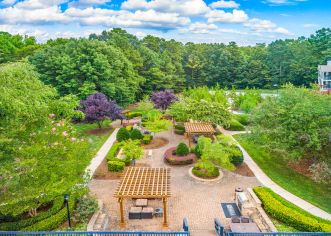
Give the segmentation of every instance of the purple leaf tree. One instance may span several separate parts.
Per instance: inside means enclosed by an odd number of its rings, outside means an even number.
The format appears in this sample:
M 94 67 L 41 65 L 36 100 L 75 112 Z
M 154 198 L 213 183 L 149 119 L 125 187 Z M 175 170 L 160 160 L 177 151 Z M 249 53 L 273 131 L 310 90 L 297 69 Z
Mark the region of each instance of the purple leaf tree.
M 102 93 L 95 93 L 91 95 L 85 100 L 81 101 L 81 109 L 83 113 L 84 111 L 85 116 L 85 120 L 90 123 L 92 123 L 97 122 L 99 127 L 100 129 L 102 125 L 102 122 L 106 119 L 116 120 L 117 119 L 123 119 L 125 118 L 121 112 L 122 110 L 116 103 L 115 101 L 108 100 L 108 98 Z
M 177 98 L 175 94 L 168 90 L 165 91 L 155 92 L 152 93 L 151 97 L 151 101 L 154 103 L 155 107 L 160 108 L 158 109 L 166 110 L 173 102 L 177 100 Z

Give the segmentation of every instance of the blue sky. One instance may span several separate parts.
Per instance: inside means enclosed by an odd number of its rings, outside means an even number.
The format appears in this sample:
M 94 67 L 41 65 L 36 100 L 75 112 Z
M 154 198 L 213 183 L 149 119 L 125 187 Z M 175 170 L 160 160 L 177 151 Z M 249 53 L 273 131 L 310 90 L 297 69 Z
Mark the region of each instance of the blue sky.
M 294 38 L 301 36 L 308 36 L 323 27 L 331 27 L 331 0 L 110 0 L 0 0 L 0 31 L 6 31 L 13 33 L 33 35 L 41 42 L 51 38 L 62 37 L 86 37 L 92 33 L 99 33 L 103 30 L 108 30 L 115 27 L 121 27 L 140 38 L 150 34 L 168 39 L 172 38 L 184 42 L 221 42 L 226 43 L 234 41 L 241 45 L 253 45 L 257 43 L 268 43 L 277 39 Z

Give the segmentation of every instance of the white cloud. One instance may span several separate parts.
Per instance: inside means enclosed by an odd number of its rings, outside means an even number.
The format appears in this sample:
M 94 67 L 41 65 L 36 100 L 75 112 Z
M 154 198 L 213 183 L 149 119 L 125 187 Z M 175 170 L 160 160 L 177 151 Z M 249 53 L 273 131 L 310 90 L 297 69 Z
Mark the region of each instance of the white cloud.
M 221 1 L 212 2 L 209 6 L 213 8 L 237 8 L 241 5 L 239 4 L 234 1 L 229 1 L 219 0 Z
M 305 2 L 309 0 L 264 0 L 266 1 L 262 1 L 262 2 L 272 6 L 287 5 L 295 5 L 299 3 L 300 2 Z
M 217 30 L 221 33 L 230 33 L 243 35 L 247 35 L 248 33 L 246 32 L 234 29 L 229 29 L 224 28 Z
M 142 9 L 146 10 L 148 9 L 152 9 L 159 12 L 173 13 L 177 13 L 181 15 L 186 16 L 200 15 L 205 13 L 209 11 L 210 9 L 203 0 L 153 0 L 149 1 L 145 0 L 127 0 L 122 3 L 121 9 L 132 10 Z
M 188 28 L 180 29 L 180 32 L 182 33 L 186 33 L 203 34 L 210 34 L 211 32 L 212 31 L 217 29 L 218 27 L 214 24 L 208 24 L 200 22 L 197 22 L 190 24 Z
M 212 10 L 204 16 L 208 18 L 208 22 L 214 22 L 233 23 L 241 23 L 246 22 L 249 18 L 247 14 L 242 10 L 236 10 L 236 9 L 231 12 L 226 12 L 223 10 Z
M 67 0 L 27 0 L 19 2 L 15 5 L 15 8 L 26 9 L 42 9 L 57 6 L 60 4 L 67 2 Z
M 274 23 L 269 20 L 265 20 L 254 18 L 252 19 L 251 19 L 247 22 L 244 25 L 244 26 L 249 28 L 254 32 L 258 33 L 265 32 L 273 33 L 277 33 L 285 35 L 291 35 L 293 34 L 286 29 L 282 27 L 279 27 Z
M 2 0 L 1 2 L 0 0 L 0 5 L 4 5 L 7 6 L 10 5 L 8 6 L 15 4 L 17 0 Z

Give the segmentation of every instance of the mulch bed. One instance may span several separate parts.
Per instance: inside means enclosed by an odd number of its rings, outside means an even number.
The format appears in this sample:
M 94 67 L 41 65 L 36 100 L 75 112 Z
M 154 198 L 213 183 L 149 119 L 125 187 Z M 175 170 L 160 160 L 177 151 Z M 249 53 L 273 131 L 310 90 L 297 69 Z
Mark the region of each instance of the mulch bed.
M 93 176 L 94 179 L 110 180 L 114 180 L 119 179 L 121 175 L 124 172 L 112 172 L 108 171 L 108 168 L 107 161 L 105 158 L 98 167 L 95 172 Z M 144 163 L 136 163 L 135 167 L 149 167 L 149 165 Z
M 197 160 L 197 156 L 193 153 L 189 153 L 188 155 L 184 156 L 178 156 L 172 153 L 176 150 L 176 147 L 171 147 L 173 148 L 170 148 L 165 151 L 164 158 L 167 163 L 173 165 L 182 165 L 195 163 Z
M 112 129 L 112 127 L 108 127 L 104 128 L 100 128 L 88 130 L 87 133 L 91 135 L 99 136 L 103 136 L 109 133 Z
M 290 161 L 288 164 L 289 167 L 298 173 L 305 176 L 310 177 L 311 177 L 311 173 L 309 169 L 309 167 L 313 164 L 313 160 L 305 159 L 300 159 L 302 160 Z
M 169 143 L 169 140 L 166 139 L 162 137 L 154 137 L 152 141 L 150 142 L 152 143 L 147 144 L 143 144 L 144 149 L 157 149 L 166 145 Z
M 240 175 L 249 177 L 253 177 L 255 176 L 253 172 L 251 170 L 247 165 L 248 164 L 244 163 L 239 166 L 237 166 L 236 170 L 233 172 Z

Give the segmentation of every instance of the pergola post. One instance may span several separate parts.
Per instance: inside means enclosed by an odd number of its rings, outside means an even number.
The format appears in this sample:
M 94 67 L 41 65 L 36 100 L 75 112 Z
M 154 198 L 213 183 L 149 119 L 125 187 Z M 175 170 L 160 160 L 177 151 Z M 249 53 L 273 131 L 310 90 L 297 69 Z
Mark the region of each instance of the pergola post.
M 123 227 L 125 226 L 124 215 L 123 200 L 124 200 L 123 198 L 119 198 L 118 201 L 120 205 L 120 226 Z
M 191 148 L 191 134 L 189 133 L 187 133 L 188 140 L 189 144 L 189 148 Z
M 164 219 L 163 225 L 164 227 L 168 227 L 167 216 L 167 198 L 165 197 L 162 198 L 164 211 L 163 217 Z

